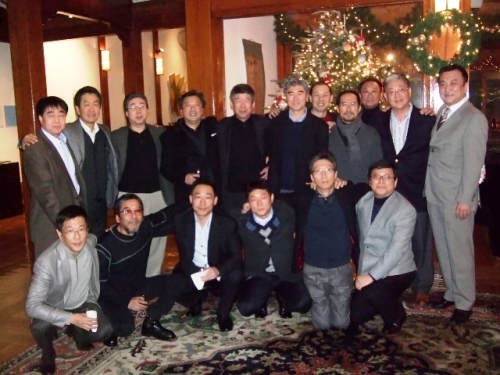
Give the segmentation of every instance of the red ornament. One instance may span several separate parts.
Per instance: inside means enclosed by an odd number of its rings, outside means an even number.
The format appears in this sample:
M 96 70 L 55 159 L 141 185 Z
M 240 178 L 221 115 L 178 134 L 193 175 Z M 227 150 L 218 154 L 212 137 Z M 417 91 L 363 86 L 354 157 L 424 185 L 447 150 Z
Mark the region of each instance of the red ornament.
M 357 41 L 359 42 L 357 43 L 361 46 L 364 46 L 365 44 L 365 38 L 362 36 L 360 36 Z

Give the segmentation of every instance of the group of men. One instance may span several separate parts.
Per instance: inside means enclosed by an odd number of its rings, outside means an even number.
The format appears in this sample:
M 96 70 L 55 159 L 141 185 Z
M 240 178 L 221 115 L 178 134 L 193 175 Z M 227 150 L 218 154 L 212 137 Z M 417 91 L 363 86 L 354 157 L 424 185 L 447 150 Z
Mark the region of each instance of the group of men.
M 234 301 L 242 316 L 266 317 L 268 298 L 274 290 L 282 319 L 312 310 L 312 322 L 317 329 L 346 328 L 346 343 L 353 342 L 358 326 L 380 314 L 384 322 L 383 333 L 398 333 L 407 317 L 399 296 L 411 285 L 417 304 L 429 304 L 429 292 L 433 281 L 431 224 L 447 290 L 443 299 L 432 303 L 437 309 L 456 305 L 450 321 L 458 325 L 469 320 L 475 296 L 472 232 L 480 171 L 484 160 L 487 132 L 486 118 L 467 101 L 468 73 L 456 64 L 441 69 L 438 88 L 445 104 L 435 116 L 412 105 L 410 83 L 404 74 L 392 74 L 382 83 L 371 77 L 360 83 L 359 91 L 345 90 L 336 96 L 338 116 L 328 111 L 333 98 L 329 85 L 320 81 L 311 87 L 295 77 L 287 80 L 283 88 L 289 109 L 267 116 L 253 114 L 255 95 L 250 85 L 240 84 L 231 89 L 230 100 L 234 115 L 220 120 L 204 116 L 205 98 L 195 90 L 183 94 L 178 103 L 182 116 L 171 128 L 146 125 L 148 102 L 142 93 L 130 93 L 123 102 L 129 125 L 112 132 L 96 122 L 101 110 L 101 94 L 93 87 L 84 87 L 75 94 L 74 103 L 79 119 L 66 125 L 67 104 L 58 97 L 41 98 L 36 107 L 42 130 L 23 139 L 23 165 L 31 192 L 30 229 L 36 260 L 26 307 L 35 339 L 42 349 L 42 373 L 55 372 L 55 354 L 52 344 L 55 328 L 65 326 L 80 350 L 90 350 L 95 340 L 113 346 L 133 331 L 135 314 L 145 314 L 141 333 L 166 341 L 176 340 L 175 333 L 160 325 L 160 317 L 169 311 L 176 301 L 188 307 L 187 316 L 199 316 L 207 290 L 218 289 L 217 321 L 221 332 L 234 328 L 230 314 Z M 170 275 L 161 274 L 167 234 L 175 234 L 180 261 Z M 107 207 L 114 209 L 116 224 L 106 233 Z M 391 108 L 384 112 L 378 107 L 383 95 Z M 85 315 L 86 310 L 97 310 L 97 318 Z

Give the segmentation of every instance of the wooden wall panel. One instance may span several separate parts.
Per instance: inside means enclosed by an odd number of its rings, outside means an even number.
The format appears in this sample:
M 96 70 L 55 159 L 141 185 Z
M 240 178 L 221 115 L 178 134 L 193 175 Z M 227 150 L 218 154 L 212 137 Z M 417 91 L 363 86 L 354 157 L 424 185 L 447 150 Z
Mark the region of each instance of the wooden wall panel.
M 106 49 L 106 39 L 103 35 L 98 38 L 98 43 L 99 47 L 97 52 L 98 56 L 97 56 L 99 63 L 100 85 L 100 90 L 102 99 L 101 108 L 102 113 L 103 123 L 110 127 L 111 120 L 110 119 L 110 106 L 109 93 L 108 72 L 102 69 L 101 56 L 100 51 Z
M 144 78 L 143 73 L 142 48 L 141 31 L 132 27 L 127 39 L 129 43 L 126 44 L 123 40 L 122 46 L 123 58 L 124 80 L 125 95 L 126 95 L 132 92 L 144 92 Z

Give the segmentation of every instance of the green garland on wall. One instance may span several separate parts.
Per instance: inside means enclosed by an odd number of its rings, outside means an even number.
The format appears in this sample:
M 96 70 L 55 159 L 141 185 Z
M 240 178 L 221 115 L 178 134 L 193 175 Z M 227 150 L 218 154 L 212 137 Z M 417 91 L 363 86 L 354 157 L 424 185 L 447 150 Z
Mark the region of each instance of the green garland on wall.
M 480 33 L 478 22 L 471 13 L 462 13 L 454 8 L 453 10 L 436 13 L 432 11 L 418 23 L 415 26 L 412 30 L 407 45 L 409 56 L 420 70 L 428 75 L 436 75 L 440 68 L 449 64 L 459 64 L 467 69 L 477 58 L 481 44 L 481 31 Z M 459 53 L 447 61 L 429 53 L 427 47 L 433 35 L 441 36 L 441 27 L 448 25 L 461 32 L 460 36 L 462 43 Z

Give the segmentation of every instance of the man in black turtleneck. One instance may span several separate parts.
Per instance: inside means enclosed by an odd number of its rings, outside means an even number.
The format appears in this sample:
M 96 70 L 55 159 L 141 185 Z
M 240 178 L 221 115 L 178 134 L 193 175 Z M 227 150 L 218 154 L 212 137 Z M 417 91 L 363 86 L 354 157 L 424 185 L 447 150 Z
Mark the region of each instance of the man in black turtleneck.
M 358 90 L 360 94 L 361 103 L 362 107 L 362 112 L 361 117 L 364 123 L 371 126 L 373 119 L 377 114 L 381 112 L 379 103 L 382 99 L 382 84 L 379 80 L 374 77 L 369 77 L 364 80 L 358 85 Z
M 337 124 L 332 130 L 329 135 L 329 149 L 334 155 L 337 161 L 338 177 L 344 180 L 352 181 L 357 186 L 356 189 L 359 193 L 363 193 L 367 191 L 367 185 L 368 181 L 367 174 L 369 166 L 376 161 L 382 159 L 382 151 L 380 137 L 377 131 L 364 123 L 360 114 L 362 108 L 360 96 L 355 90 L 347 90 L 338 94 L 336 102 L 339 113 L 337 120 Z

